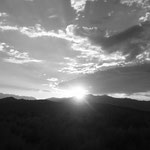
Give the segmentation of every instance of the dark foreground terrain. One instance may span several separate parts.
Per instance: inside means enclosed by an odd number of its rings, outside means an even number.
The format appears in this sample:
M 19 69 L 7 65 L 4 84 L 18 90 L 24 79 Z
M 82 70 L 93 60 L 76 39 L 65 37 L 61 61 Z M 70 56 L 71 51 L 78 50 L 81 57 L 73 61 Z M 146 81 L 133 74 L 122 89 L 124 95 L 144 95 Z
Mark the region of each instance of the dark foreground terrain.
M 150 149 L 150 113 L 148 110 L 149 102 L 143 102 L 141 103 L 134 101 L 127 100 L 123 103 L 108 97 L 98 97 L 94 99 L 94 97 L 89 97 L 86 103 L 79 104 L 67 99 L 62 102 L 54 102 L 47 100 L 36 101 L 22 100 L 18 100 L 11 98 L 0 99 L 0 150 L 69 150 L 139 150 Z

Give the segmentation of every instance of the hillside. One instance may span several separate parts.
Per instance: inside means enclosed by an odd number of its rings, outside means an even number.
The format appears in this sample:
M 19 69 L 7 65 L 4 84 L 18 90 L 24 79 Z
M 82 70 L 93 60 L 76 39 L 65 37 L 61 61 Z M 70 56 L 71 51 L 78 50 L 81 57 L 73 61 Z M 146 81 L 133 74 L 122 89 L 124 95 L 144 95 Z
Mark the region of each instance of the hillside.
M 58 102 L 54 102 L 47 100 L 38 100 L 40 101 L 32 100 L 33 101 L 26 100 L 17 100 L 13 98 L 6 98 L 0 100 L 0 149 L 3 150 L 11 149 L 20 150 L 50 150 L 48 149 L 57 150 L 121 150 L 119 149 L 126 150 L 150 149 L 150 112 L 131 108 L 125 106 L 110 104 L 110 99 L 108 103 L 104 99 L 107 97 L 101 97 L 101 102 L 91 97 L 87 97 L 87 103 L 78 104 L 72 101 L 72 99 L 63 99 Z M 112 100 L 112 102 L 116 100 Z
M 127 107 L 129 108 L 141 110 L 146 111 L 150 111 L 150 101 L 143 101 L 135 100 L 127 98 L 116 98 L 110 97 L 106 95 L 102 96 L 96 96 L 90 95 L 87 97 L 88 101 L 96 103 L 103 103 L 110 104 L 123 107 Z

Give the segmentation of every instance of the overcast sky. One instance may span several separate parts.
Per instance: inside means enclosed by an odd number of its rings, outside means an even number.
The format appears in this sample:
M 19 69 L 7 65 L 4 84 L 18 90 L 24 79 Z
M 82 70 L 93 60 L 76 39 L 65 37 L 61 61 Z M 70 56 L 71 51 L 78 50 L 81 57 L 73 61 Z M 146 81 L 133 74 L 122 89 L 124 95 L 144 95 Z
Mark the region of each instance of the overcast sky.
M 66 96 L 66 89 L 76 86 L 83 86 L 90 94 L 107 94 L 118 97 L 128 97 L 147 100 L 150 99 L 150 2 L 147 0 L 0 0 L 0 92 L 5 93 L 29 96 L 33 96 L 37 98 L 58 97 Z

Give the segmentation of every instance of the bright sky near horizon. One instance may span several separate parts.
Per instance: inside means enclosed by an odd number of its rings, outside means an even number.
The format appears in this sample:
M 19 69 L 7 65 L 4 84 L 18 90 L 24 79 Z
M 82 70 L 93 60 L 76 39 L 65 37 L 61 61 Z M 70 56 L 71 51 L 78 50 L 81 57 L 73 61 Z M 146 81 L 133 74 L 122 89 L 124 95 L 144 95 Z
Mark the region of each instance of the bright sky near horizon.
M 0 0 L 0 93 L 5 93 L 28 96 L 32 96 L 37 98 L 60 97 L 67 96 L 67 90 L 77 86 L 82 87 L 92 94 L 108 94 L 117 97 L 127 97 L 146 100 L 150 99 L 150 12 L 150 4 L 149 0 Z

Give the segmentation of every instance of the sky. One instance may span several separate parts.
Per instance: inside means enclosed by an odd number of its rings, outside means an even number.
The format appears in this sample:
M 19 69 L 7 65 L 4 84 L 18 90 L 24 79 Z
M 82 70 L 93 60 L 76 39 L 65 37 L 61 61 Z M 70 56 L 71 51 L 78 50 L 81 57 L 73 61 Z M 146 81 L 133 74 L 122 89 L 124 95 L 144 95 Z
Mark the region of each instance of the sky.
M 150 14 L 150 0 L 0 0 L 0 93 L 15 94 L 15 95 L 32 96 L 38 98 L 61 97 L 69 96 L 69 89 L 76 87 L 82 87 L 90 94 L 100 95 L 105 94 L 116 97 L 127 97 L 142 100 L 150 100 Z

